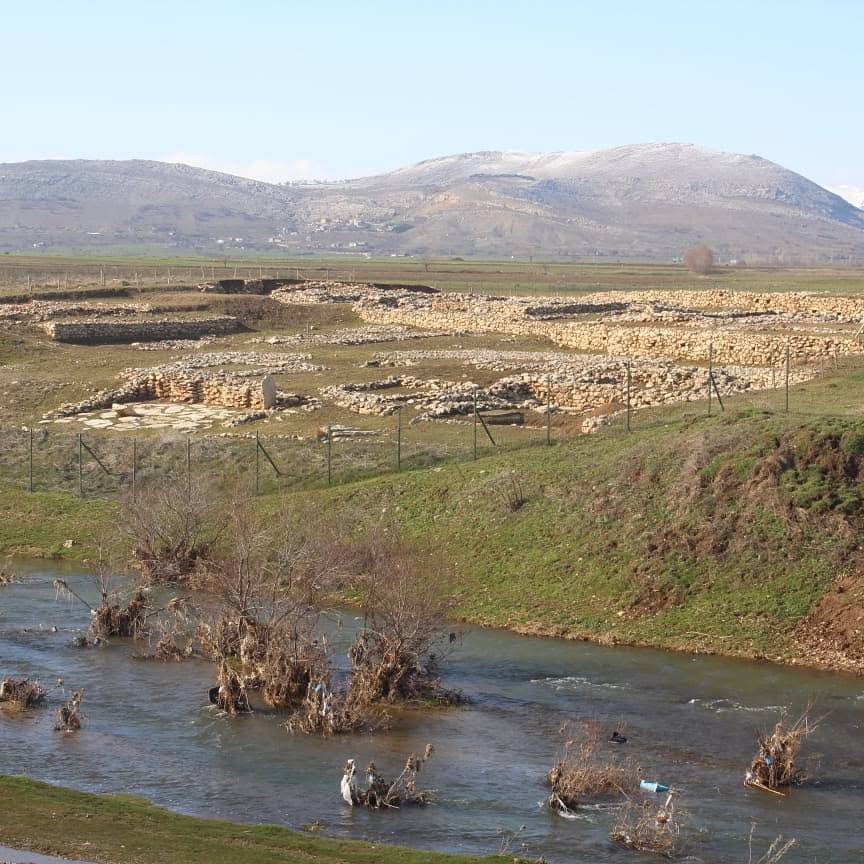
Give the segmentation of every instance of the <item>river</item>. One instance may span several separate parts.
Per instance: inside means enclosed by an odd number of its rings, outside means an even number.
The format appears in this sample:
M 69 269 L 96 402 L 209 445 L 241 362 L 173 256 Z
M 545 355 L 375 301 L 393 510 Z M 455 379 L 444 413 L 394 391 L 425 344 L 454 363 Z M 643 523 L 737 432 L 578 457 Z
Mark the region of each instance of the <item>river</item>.
M 626 752 L 641 762 L 644 776 L 682 789 L 681 804 L 690 812 L 688 860 L 719 864 L 748 861 L 747 839 L 753 822 L 759 855 L 778 833 L 799 840 L 783 863 L 863 864 L 864 855 L 864 681 L 844 676 L 747 662 L 530 637 L 466 627 L 445 668 L 444 684 L 461 690 L 471 700 L 464 708 L 401 713 L 389 731 L 327 740 L 287 734 L 278 716 L 263 712 L 232 719 L 216 713 L 206 702 L 213 666 L 198 660 L 168 664 L 134 658 L 135 647 L 120 639 L 103 649 L 72 648 L 71 637 L 87 626 L 89 615 L 83 605 L 55 599 L 52 579 L 59 575 L 91 597 L 94 589 L 75 567 L 45 562 L 18 563 L 21 583 L 0 589 L 0 675 L 27 675 L 49 688 L 50 709 L 64 701 L 56 679 L 85 690 L 85 727 L 79 734 L 66 736 L 52 732 L 54 710 L 35 710 L 17 718 L 0 714 L 0 773 L 24 773 L 46 781 L 90 791 L 136 793 L 169 808 L 191 814 L 298 827 L 318 821 L 324 833 L 435 849 L 486 854 L 502 850 L 555 862 L 616 862 L 652 859 L 612 847 L 606 836 L 615 816 L 614 806 L 587 807 L 576 821 L 567 821 L 543 808 L 544 778 L 558 751 L 562 722 L 597 718 L 610 728 L 626 726 Z M 783 799 L 742 787 L 742 776 L 754 751 L 754 728 L 771 725 L 781 705 L 797 711 L 812 697 L 818 700 L 816 713 L 828 715 L 806 747 L 814 762 L 816 780 Z M 434 806 L 372 813 L 344 806 L 338 791 L 342 764 L 351 756 L 362 766 L 372 758 L 385 776 L 396 776 L 409 751 L 421 752 L 431 742 L 437 753 L 421 775 L 420 787 L 436 789 Z M 333 637 L 346 643 L 355 621 L 347 612 Z

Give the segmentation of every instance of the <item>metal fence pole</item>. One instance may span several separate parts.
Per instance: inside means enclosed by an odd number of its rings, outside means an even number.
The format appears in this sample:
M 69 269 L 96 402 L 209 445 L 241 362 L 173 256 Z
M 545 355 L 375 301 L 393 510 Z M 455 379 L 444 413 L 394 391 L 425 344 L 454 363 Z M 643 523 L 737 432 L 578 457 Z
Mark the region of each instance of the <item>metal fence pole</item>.
M 256 495 L 259 494 L 260 488 L 260 452 L 259 431 L 256 429 L 255 438 L 255 491 Z
M 475 391 L 473 395 L 473 459 L 476 460 L 478 455 L 477 450 L 478 450 L 477 431 L 478 417 L 477 396 Z
M 332 425 L 328 425 L 327 430 L 327 463 L 328 485 L 332 485 Z
M 79 497 L 83 497 L 83 445 L 81 432 L 78 436 L 78 475 Z
M 790 371 L 790 349 L 787 343 L 785 355 L 785 413 L 789 414 L 789 393 Z
M 626 364 L 626 429 L 629 434 L 631 430 L 631 361 L 628 360 Z
M 401 470 L 401 417 L 402 409 L 400 405 L 397 409 L 397 471 Z
M 132 500 L 134 504 L 136 498 L 137 470 L 137 441 L 133 436 L 132 443 L 132 456 L 131 479 L 131 490 Z
M 187 494 L 191 494 L 191 437 L 187 436 L 186 447 L 186 462 L 187 484 Z
M 32 427 L 29 427 L 29 445 L 28 468 L 28 491 L 32 493 L 33 491 L 33 431 Z
M 546 442 L 547 446 L 551 446 L 552 441 L 551 438 L 551 376 L 547 376 L 547 388 L 546 411 Z
M 708 390 L 708 416 L 710 417 L 712 413 L 712 389 L 713 367 L 713 343 L 709 343 L 708 354 L 708 376 L 707 380 Z

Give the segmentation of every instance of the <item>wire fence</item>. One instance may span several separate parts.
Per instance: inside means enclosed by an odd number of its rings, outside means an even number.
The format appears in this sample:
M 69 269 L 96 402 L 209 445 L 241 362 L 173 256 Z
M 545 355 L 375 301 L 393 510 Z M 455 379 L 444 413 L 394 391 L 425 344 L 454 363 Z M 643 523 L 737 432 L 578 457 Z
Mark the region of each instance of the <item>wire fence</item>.
M 169 432 L 138 435 L 106 429 L 88 429 L 79 433 L 56 429 L 47 424 L 32 428 L 0 429 L 0 476 L 6 483 L 35 492 L 68 492 L 82 497 L 132 495 L 143 485 L 154 480 L 191 483 L 205 478 L 242 480 L 259 493 L 321 488 L 385 474 L 457 461 L 469 461 L 489 455 L 554 442 L 552 426 L 497 426 L 479 411 L 464 422 L 446 424 L 446 434 L 425 435 L 417 427 L 403 423 L 400 415 L 389 418 L 388 428 L 326 427 L 316 438 L 274 433 L 234 433 L 187 435 Z
M 382 475 L 454 462 L 467 462 L 495 454 L 558 444 L 583 434 L 585 416 L 546 412 L 527 417 L 530 425 L 495 425 L 500 418 L 477 411 L 456 421 L 415 425 L 404 422 L 401 414 L 368 422 L 365 428 L 323 427 L 316 439 L 289 434 L 251 432 L 186 435 L 165 429 L 150 435 L 91 428 L 77 434 L 45 424 L 32 428 L 0 429 L 0 476 L 6 483 L 35 492 L 64 492 L 82 496 L 114 497 L 134 494 L 140 486 L 156 479 L 189 483 L 207 478 L 240 480 L 261 494 L 327 487 Z M 698 401 L 628 411 L 626 402 L 596 425 L 595 435 L 624 435 L 642 430 L 671 428 L 684 421 L 711 416 L 733 418 L 757 412 L 798 420 L 856 415 L 864 392 L 864 369 L 856 358 L 841 358 L 826 365 L 809 381 L 788 387 L 784 368 L 777 371 L 774 388 L 725 395 L 716 385 Z

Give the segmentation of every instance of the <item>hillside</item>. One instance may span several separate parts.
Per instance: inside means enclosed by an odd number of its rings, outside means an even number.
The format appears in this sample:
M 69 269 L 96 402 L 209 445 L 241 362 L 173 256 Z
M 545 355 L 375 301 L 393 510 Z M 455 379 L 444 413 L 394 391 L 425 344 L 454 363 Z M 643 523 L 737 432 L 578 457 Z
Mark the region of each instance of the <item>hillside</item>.
M 801 176 L 762 158 L 720 152 L 684 144 L 646 144 L 596 151 L 526 154 L 485 151 L 433 159 L 377 176 L 331 183 L 274 185 L 180 165 L 153 162 L 43 161 L 0 165 L 0 249 L 21 249 L 39 245 L 73 247 L 144 244 L 201 250 L 276 249 L 291 252 L 366 252 L 374 254 L 520 256 L 669 261 L 694 242 L 708 242 L 723 260 L 790 263 L 864 260 L 864 211 Z
M 859 537 L 864 527 L 864 424 L 854 419 L 807 419 L 747 411 L 712 419 L 691 419 L 623 434 L 585 436 L 553 446 L 504 453 L 469 463 L 452 463 L 294 495 L 265 495 L 257 500 L 264 514 L 290 503 L 299 518 L 324 512 L 361 533 L 380 519 L 420 546 L 444 550 L 455 577 L 459 613 L 465 620 L 530 633 L 754 657 L 861 672 L 864 668 L 864 581 Z M 91 555 L 88 545 L 115 517 L 115 504 L 57 493 L 30 493 L 6 486 L 0 501 L 0 553 Z M 860 393 L 864 377 L 847 378 L 849 387 Z M 513 503 L 513 478 L 524 500 Z M 70 552 L 61 547 L 67 538 L 76 540 Z

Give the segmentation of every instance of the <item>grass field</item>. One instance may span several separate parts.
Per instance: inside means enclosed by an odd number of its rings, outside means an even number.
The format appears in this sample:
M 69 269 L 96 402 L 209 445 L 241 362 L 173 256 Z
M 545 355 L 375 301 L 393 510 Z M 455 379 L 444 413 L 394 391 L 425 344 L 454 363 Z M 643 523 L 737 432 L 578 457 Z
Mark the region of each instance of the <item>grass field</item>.
M 783 387 L 726 396 L 710 418 L 705 400 L 639 410 L 627 434 L 622 416 L 594 435 L 580 435 L 579 415 L 553 415 L 548 448 L 543 414 L 532 416 L 528 427 L 496 427 L 495 446 L 480 432 L 469 422 L 412 422 L 410 407 L 398 432 L 402 470 L 397 472 L 397 420 L 391 416 L 358 415 L 329 403 L 311 412 L 286 413 L 240 427 L 246 437 L 221 437 L 218 428 L 195 435 L 190 462 L 196 476 L 254 484 L 255 465 L 260 466 L 258 506 L 264 514 L 286 502 L 299 517 L 326 511 L 362 532 L 372 518 L 387 521 L 415 543 L 447 550 L 463 619 L 522 631 L 852 667 L 864 659 L 861 635 L 854 627 L 860 557 L 855 538 L 864 525 L 859 506 L 862 476 L 858 447 L 864 397 L 864 371 L 849 357 L 825 365 L 815 379 L 790 388 L 788 414 Z M 44 412 L 114 384 L 121 368 L 162 364 L 176 356 L 174 349 L 144 352 L 125 344 L 94 347 L 53 344 L 36 327 L 17 325 L 0 330 L 0 550 L 7 554 L 91 556 L 94 540 L 116 519 L 118 494 L 129 487 L 131 448 L 129 433 L 86 429 L 86 441 L 115 474 L 107 477 L 88 454 L 79 474 L 77 429 L 39 424 L 34 438 L 33 489 L 29 494 L 29 432 Z M 356 278 L 509 285 L 540 279 L 590 287 L 646 287 L 654 280 L 668 289 L 677 278 L 704 285 L 676 268 L 548 265 L 513 262 L 419 262 L 355 261 Z M 361 323 L 347 305 L 286 306 L 266 297 L 207 296 L 151 283 L 142 296 L 157 309 L 237 313 L 248 330 L 218 340 L 217 350 L 270 350 L 249 340 L 310 330 L 323 335 Z M 322 371 L 277 375 L 280 390 L 315 395 L 324 384 L 373 381 L 390 373 L 367 365 L 377 352 L 395 348 L 484 348 L 546 350 L 551 344 L 539 338 L 460 333 L 413 344 L 279 346 L 308 353 Z M 863 284 L 860 270 L 741 270 L 719 275 L 740 287 L 859 291 Z M 138 479 L 185 475 L 186 436 L 165 429 L 136 433 Z M 448 359 L 425 359 L 407 370 L 418 377 L 488 384 L 500 375 Z M 373 437 L 323 445 L 315 434 L 327 424 L 347 424 L 377 433 Z M 841 630 L 825 624 L 827 598 L 846 577 Z M 823 624 L 838 655 L 815 652 L 808 638 Z M 278 478 L 256 454 L 256 431 L 282 472 Z M 333 261 L 304 261 L 302 275 L 315 268 L 335 276 Z M 525 499 L 514 508 L 505 490 L 516 483 Z M 71 260 L 40 258 L 38 266 L 72 267 Z M 26 268 L 35 260 L 3 256 Z M 203 267 L 173 260 L 160 265 Z M 129 267 L 129 259 L 100 264 Z
M 235 864 L 239 859 L 248 864 L 314 864 L 469 864 L 514 862 L 513 856 L 481 858 L 437 853 L 353 841 L 322 838 L 310 831 L 302 833 L 274 826 L 253 826 L 188 817 L 169 812 L 134 796 L 99 796 L 59 788 L 25 778 L 0 776 L 0 845 L 106 864 L 137 864 L 159 860 L 160 864 Z
M 460 616 L 468 621 L 533 633 L 815 663 L 798 630 L 806 615 L 843 575 L 856 572 L 864 493 L 858 449 L 864 430 L 859 410 L 840 406 L 864 402 L 864 375 L 857 373 L 838 380 L 818 382 L 811 396 L 836 412 L 818 417 L 730 407 L 723 415 L 710 418 L 684 410 L 628 434 L 619 429 L 526 449 L 484 454 L 477 461 L 463 460 L 321 488 L 270 490 L 256 499 L 263 515 L 286 505 L 301 519 L 323 513 L 361 533 L 381 520 L 418 545 L 444 549 L 453 572 Z M 2 492 L 0 547 L 5 553 L 92 556 L 94 539 L 116 519 L 116 505 L 105 500 L 79 499 L 71 493 L 31 493 L 6 485 Z M 524 500 L 513 509 L 507 483 L 516 480 Z M 856 588 L 845 595 L 849 603 L 857 602 Z M 71 549 L 60 548 L 67 538 L 76 541 Z
M 710 276 L 693 276 L 681 265 L 602 264 L 436 259 L 373 258 L 340 256 L 329 258 L 258 256 L 226 259 L 189 256 L 166 257 L 139 255 L 77 255 L 60 253 L 51 255 L 0 255 L 0 296 L 25 290 L 29 274 L 35 297 L 42 291 L 72 288 L 82 285 L 100 285 L 103 277 L 108 290 L 122 288 L 121 282 L 128 282 L 127 288 L 162 286 L 192 285 L 210 278 L 274 276 L 322 279 L 425 283 L 444 290 L 522 295 L 568 293 L 614 290 L 723 288 L 752 291 L 821 291 L 856 295 L 864 289 L 864 269 L 845 267 L 799 268 L 719 268 Z

